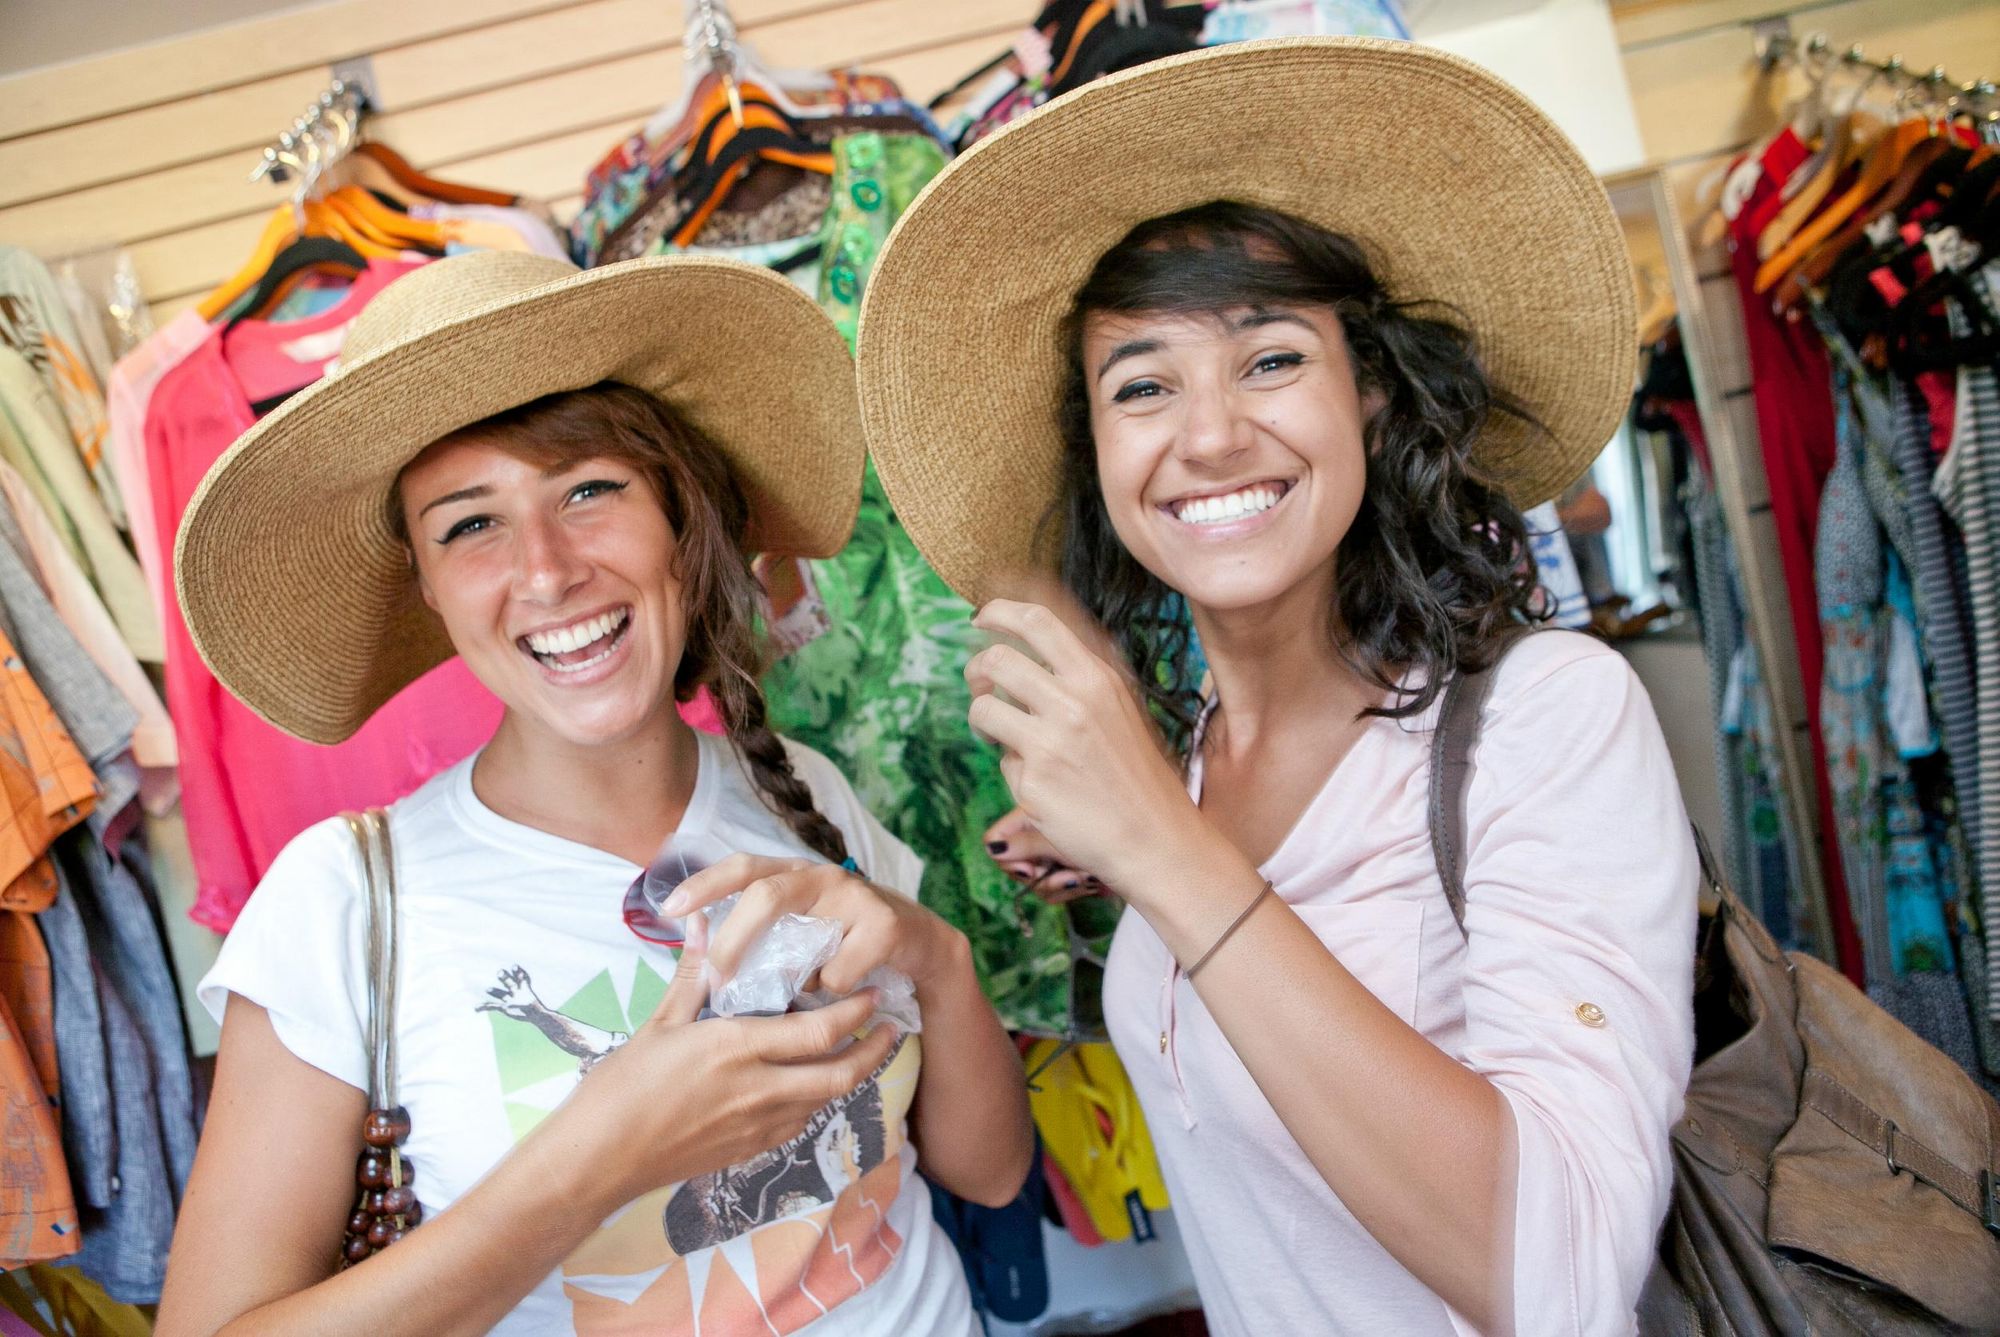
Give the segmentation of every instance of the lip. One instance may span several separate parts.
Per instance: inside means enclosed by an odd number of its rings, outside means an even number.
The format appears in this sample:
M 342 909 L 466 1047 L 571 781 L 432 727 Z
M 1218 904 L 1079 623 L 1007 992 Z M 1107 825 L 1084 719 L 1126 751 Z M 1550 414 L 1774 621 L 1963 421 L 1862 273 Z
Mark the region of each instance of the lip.
M 602 615 L 622 609 L 630 611 L 631 604 L 621 601 L 615 601 L 606 605 L 526 628 L 515 634 L 516 643 L 526 650 L 525 637 L 555 631 L 585 622 Z
M 1253 483 L 1238 484 L 1220 492 L 1189 493 L 1153 508 L 1175 535 L 1201 542 L 1225 542 L 1252 535 L 1271 523 L 1298 489 L 1298 480 L 1272 479 Z M 1278 501 L 1266 510 L 1230 521 L 1199 524 L 1182 521 L 1173 512 L 1172 507 L 1181 502 L 1202 497 L 1226 495 L 1244 488 L 1261 485 L 1280 486 L 1283 490 Z
M 600 661 L 585 669 L 565 672 L 546 665 L 526 646 L 525 633 L 517 641 L 517 647 L 547 685 L 564 689 L 580 689 L 600 683 L 617 673 L 631 657 L 636 611 L 627 604 L 612 604 L 593 612 L 549 624 L 535 631 L 556 630 L 621 608 L 626 610 L 626 621 L 615 635 L 611 648 Z
M 1190 501 L 1221 497 L 1256 487 L 1272 487 L 1280 489 L 1282 493 L 1289 493 L 1299 482 L 1295 477 L 1272 476 L 1249 479 L 1225 486 L 1202 491 L 1193 491 L 1176 495 L 1158 504 L 1172 519 L 1172 508 Z

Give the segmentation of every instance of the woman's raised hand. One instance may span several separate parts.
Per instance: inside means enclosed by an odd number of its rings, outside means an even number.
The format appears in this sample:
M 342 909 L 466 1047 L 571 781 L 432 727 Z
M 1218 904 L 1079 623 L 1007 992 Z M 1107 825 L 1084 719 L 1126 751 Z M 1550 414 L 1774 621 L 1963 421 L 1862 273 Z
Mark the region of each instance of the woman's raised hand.
M 1107 890 L 1096 876 L 1067 865 L 1022 809 L 1017 807 L 991 826 L 984 835 L 987 851 L 1004 872 L 1050 905 L 1058 905 Z
M 1106 647 L 1091 645 L 1079 631 L 1044 604 L 995 599 L 979 610 L 973 625 L 1017 640 L 1030 653 L 1001 642 L 974 655 L 965 672 L 975 696 L 967 717 L 975 731 L 1003 746 L 1002 770 L 1023 815 L 1041 835 L 1055 861 L 1071 869 L 1086 869 L 1122 893 L 1146 880 L 1165 836 L 1195 825 L 1198 814 L 1126 672 Z
M 816 1110 L 856 1088 L 887 1060 L 898 1041 L 897 1028 L 884 1022 L 854 1040 L 875 1009 L 872 989 L 817 1010 L 767 1018 L 696 1020 L 708 994 L 703 968 L 706 943 L 705 920 L 690 918 L 687 943 L 666 994 L 651 1018 L 625 1043 L 600 1061 L 543 1128 L 567 1139 L 601 1168 L 602 1206 L 607 1214 L 658 1188 L 739 1163 L 796 1137 Z

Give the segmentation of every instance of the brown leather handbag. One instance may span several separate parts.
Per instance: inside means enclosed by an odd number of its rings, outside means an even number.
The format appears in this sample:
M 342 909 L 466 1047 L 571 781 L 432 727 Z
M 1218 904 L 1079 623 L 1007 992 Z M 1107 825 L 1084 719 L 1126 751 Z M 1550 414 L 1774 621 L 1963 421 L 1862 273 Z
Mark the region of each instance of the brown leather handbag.
M 1707 895 L 1699 921 L 1694 996 L 1696 1055 L 1683 1118 L 1672 1129 L 1675 1181 L 1656 1262 L 1639 1303 L 1639 1329 L 1646 1334 L 1807 1334 L 2000 1333 L 2000 1106 L 1949 1058 L 1918 1038 L 1829 966 L 1808 955 L 1784 952 L 1719 875 L 1697 831 Z M 1433 745 L 1430 791 L 1433 847 L 1452 911 L 1464 931 L 1463 847 L 1464 797 L 1483 704 L 1492 687 L 1490 670 L 1462 675 L 1448 687 Z

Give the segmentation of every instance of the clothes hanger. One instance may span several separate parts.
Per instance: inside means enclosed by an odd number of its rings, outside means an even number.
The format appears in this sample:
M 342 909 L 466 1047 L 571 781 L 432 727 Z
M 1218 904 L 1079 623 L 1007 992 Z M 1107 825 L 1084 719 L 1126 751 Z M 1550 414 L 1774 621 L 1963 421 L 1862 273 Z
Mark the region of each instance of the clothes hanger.
M 1754 284 L 1756 292 L 1768 292 L 1828 237 L 1836 233 L 1849 218 L 1895 179 L 1912 151 L 1936 133 L 1928 117 L 1903 119 L 1895 128 L 1882 135 L 1864 157 L 1859 174 L 1847 190 L 1809 220 L 1759 267 Z
M 1757 237 L 1759 261 L 1768 260 L 1815 214 L 1842 176 L 1859 161 L 1880 132 L 1874 117 L 1865 117 L 1859 108 L 1862 97 L 1884 74 L 1884 68 L 1872 68 L 1852 94 L 1845 114 L 1838 120 L 1822 155 L 1798 169 L 1806 178 Z M 1886 70 L 1901 71 L 1900 58 L 1891 58 Z M 1852 48 L 1845 59 L 1858 62 L 1860 48 Z
M 511 194 L 439 179 L 416 169 L 391 147 L 370 139 L 356 145 L 347 163 L 354 184 L 402 199 L 407 204 L 427 202 L 515 207 L 520 203 L 519 197 Z
M 290 287 L 293 281 L 308 272 L 334 270 L 352 277 L 367 269 L 369 261 L 365 256 L 343 242 L 324 236 L 306 236 L 293 241 L 277 254 L 252 289 L 231 306 L 223 327 L 225 331 L 234 327 L 243 320 L 262 316 Z
M 1789 310 L 1798 309 L 1815 288 L 1826 286 L 1835 271 L 1856 254 L 1856 247 L 1869 240 L 1870 229 L 1885 219 L 1891 220 L 1964 173 L 1972 158 L 1972 150 L 1945 135 L 1925 140 L 1907 155 L 1901 172 L 1866 210 L 1851 217 L 1845 229 L 1806 261 L 1778 288 L 1778 306 Z M 1872 247 L 1870 253 L 1896 254 L 1901 244 L 1893 248 Z

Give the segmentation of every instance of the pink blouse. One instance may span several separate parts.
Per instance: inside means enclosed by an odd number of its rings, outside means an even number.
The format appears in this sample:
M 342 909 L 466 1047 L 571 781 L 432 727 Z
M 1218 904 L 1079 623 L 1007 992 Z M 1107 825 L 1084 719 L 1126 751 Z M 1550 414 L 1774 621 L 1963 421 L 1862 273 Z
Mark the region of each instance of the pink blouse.
M 1467 803 L 1468 939 L 1460 936 L 1435 868 L 1426 809 L 1431 718 L 1372 722 L 1262 870 L 1285 902 L 1372 993 L 1446 1053 L 1489 1079 L 1510 1103 L 1519 1140 L 1513 1288 L 1519 1333 L 1628 1333 L 1671 1188 L 1669 1129 L 1680 1113 L 1693 1050 L 1691 979 L 1699 867 L 1671 761 L 1645 691 L 1619 654 L 1579 634 L 1546 631 L 1523 642 L 1504 660 L 1486 709 Z M 1385 1251 L 1335 1196 L 1282 1124 L 1149 924 L 1128 910 L 1115 937 L 1105 981 L 1106 1021 L 1147 1116 L 1212 1331 L 1223 1337 L 1257 1334 L 1456 1334 L 1473 1329 Z M 1199 762 L 1189 784 L 1199 799 Z

